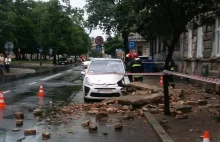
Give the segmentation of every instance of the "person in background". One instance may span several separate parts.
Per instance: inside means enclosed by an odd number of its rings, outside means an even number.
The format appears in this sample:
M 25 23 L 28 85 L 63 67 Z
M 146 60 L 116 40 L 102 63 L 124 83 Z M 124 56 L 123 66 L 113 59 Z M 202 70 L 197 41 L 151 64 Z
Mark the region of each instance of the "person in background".
M 10 67 L 11 59 L 9 55 L 7 55 L 7 57 L 5 59 L 5 68 L 7 73 L 11 72 L 10 71 Z
M 132 65 L 131 69 L 131 73 L 143 73 L 144 70 L 143 65 L 140 59 L 141 58 L 135 58 L 134 63 Z M 143 82 L 143 75 L 134 75 L 133 78 L 135 82 Z
M 2 74 L 4 74 L 4 57 L 2 53 L 0 53 L 0 74 L 4 75 Z

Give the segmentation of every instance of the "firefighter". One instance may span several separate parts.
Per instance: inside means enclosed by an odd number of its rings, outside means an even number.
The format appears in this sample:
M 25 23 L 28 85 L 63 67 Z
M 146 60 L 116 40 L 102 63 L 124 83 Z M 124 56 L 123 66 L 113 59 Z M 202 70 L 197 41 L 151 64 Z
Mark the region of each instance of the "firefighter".
M 131 73 L 143 73 L 143 65 L 140 59 L 141 58 L 137 58 L 134 60 L 134 64 L 133 62 L 131 69 Z M 135 82 L 143 82 L 143 76 L 141 75 L 134 75 L 133 78 Z
M 133 62 L 130 54 L 127 54 L 126 57 L 126 70 L 127 72 L 131 72 L 131 70 L 132 62 Z M 131 83 L 132 81 L 132 75 L 128 75 L 128 77 L 130 81 Z

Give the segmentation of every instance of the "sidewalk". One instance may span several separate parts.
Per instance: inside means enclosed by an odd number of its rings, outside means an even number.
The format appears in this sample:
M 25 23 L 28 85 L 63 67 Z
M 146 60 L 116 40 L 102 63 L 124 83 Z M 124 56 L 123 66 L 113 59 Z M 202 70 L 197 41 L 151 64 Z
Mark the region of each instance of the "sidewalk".
M 163 112 L 154 113 L 153 115 L 156 119 L 161 125 L 168 133 L 175 142 L 201 142 L 202 138 L 199 137 L 203 135 L 203 131 L 209 131 L 212 142 L 220 142 L 220 111 L 220 96 L 214 93 L 210 94 L 207 93 L 199 87 L 195 87 L 190 84 L 176 83 L 176 89 L 168 89 L 172 100 L 170 104 L 172 116 L 167 116 L 163 115 Z M 159 75 L 158 77 L 145 77 L 144 81 L 157 86 L 160 87 L 159 83 L 160 79 Z M 190 107 L 193 109 L 187 113 L 179 112 L 175 111 L 176 106 L 180 105 L 182 108 L 186 107 Z M 176 113 L 187 116 L 187 117 L 181 119 L 176 117 Z
M 32 74 L 37 72 L 33 69 L 29 69 L 19 68 L 10 68 L 10 73 L 4 73 L 4 76 L 10 76 L 17 75 L 28 74 Z

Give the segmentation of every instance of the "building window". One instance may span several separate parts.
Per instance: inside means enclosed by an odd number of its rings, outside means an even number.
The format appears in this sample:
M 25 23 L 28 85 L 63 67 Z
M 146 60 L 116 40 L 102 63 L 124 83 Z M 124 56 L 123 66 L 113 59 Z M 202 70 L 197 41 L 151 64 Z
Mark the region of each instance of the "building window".
M 192 33 L 193 35 L 192 30 L 191 28 L 188 28 L 188 58 L 192 58 L 192 35 L 193 37 Z
M 203 56 L 202 52 L 203 54 L 203 27 L 199 27 L 197 30 L 197 48 L 196 57 L 198 58 L 202 58 Z
M 143 50 L 142 46 L 138 46 L 138 56 L 142 56 L 143 54 Z
M 213 47 L 212 56 L 215 57 L 220 57 L 220 17 L 218 17 L 217 19 L 216 17 L 215 30 L 215 35 Z

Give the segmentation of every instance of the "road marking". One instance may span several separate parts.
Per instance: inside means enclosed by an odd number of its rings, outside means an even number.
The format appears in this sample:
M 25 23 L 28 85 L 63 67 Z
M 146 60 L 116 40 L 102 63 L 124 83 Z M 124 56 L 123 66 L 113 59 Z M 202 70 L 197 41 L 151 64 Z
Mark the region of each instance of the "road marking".
M 72 69 L 70 69 L 66 71 L 67 73 L 72 71 Z
M 38 82 L 33 82 L 27 85 L 32 85 L 37 83 Z
M 11 92 L 9 89 L 8 91 L 4 91 L 3 93 L 5 94 Z
M 63 74 L 64 73 L 59 73 L 51 76 L 49 76 L 45 78 L 39 79 L 43 81 L 44 81 L 54 78 Z

